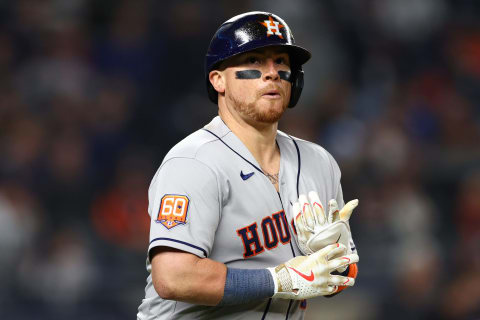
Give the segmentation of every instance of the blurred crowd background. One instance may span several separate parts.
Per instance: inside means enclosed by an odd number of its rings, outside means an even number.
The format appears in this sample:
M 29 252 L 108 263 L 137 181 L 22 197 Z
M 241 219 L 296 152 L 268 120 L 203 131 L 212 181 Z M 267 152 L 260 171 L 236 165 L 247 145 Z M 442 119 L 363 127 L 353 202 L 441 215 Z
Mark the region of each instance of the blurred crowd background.
M 207 123 L 218 112 L 205 93 L 203 61 L 211 36 L 222 22 L 237 14 L 257 9 L 277 13 L 289 23 L 298 43 L 311 51 L 313 57 L 305 66 L 305 88 L 297 108 L 286 112 L 279 127 L 286 132 L 322 145 L 334 155 L 341 167 L 345 200 L 361 199 L 351 223 L 361 260 L 357 285 L 332 299 L 318 298 L 309 302 L 307 319 L 480 319 L 480 1 L 470 0 L 381 0 L 217 1 L 15 0 L 0 2 L 0 319 L 134 319 L 144 293 L 148 239 L 147 188 L 154 173 L 168 150 L 185 136 Z

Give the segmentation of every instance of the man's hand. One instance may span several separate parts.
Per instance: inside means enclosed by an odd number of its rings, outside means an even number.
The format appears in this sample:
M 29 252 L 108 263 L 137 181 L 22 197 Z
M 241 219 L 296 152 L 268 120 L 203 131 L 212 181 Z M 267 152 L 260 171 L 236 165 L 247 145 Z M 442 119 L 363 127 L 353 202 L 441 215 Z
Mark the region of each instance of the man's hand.
M 293 204 L 293 212 L 296 215 L 294 221 L 298 237 L 297 242 L 302 253 L 309 255 L 333 243 L 342 243 L 347 249 L 347 253 L 350 254 L 356 253 L 356 249 L 352 239 L 349 223 L 349 219 L 353 211 L 358 204 L 358 200 L 353 200 L 349 202 L 339 211 L 337 202 L 333 199 L 329 201 L 328 215 L 326 215 L 322 204 L 317 193 L 313 191 L 308 193 L 308 198 L 304 195 L 300 195 L 299 201 Z M 344 268 L 339 268 L 340 273 L 346 270 Z
M 358 262 L 359 258 L 357 254 L 350 254 L 346 255 L 347 248 L 342 244 L 332 244 L 308 256 L 298 256 L 274 268 L 267 268 L 272 274 L 275 284 L 274 298 L 279 298 L 301 300 L 323 295 L 330 295 L 338 291 L 339 286 L 353 286 L 355 282 L 355 278 L 346 277 L 338 275 L 331 275 L 331 272 L 337 269 L 345 267 L 353 263 Z

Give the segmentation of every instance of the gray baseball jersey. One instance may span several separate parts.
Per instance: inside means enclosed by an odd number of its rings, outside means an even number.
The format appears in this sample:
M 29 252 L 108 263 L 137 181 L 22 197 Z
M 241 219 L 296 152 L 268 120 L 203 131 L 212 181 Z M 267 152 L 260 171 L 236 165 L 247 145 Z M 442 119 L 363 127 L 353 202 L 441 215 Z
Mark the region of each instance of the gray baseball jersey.
M 279 193 L 263 173 L 258 163 L 246 147 L 217 115 L 209 124 L 178 143 L 166 156 L 154 177 L 149 189 L 149 212 L 151 219 L 150 241 L 149 250 L 157 246 L 166 246 L 176 248 L 203 258 L 209 258 L 235 268 L 263 268 L 276 266 L 301 254 L 296 244 L 291 204 L 298 199 L 298 195 L 313 190 L 317 191 L 321 201 L 325 204 L 332 198 L 336 198 L 341 208 L 344 204 L 340 182 L 340 170 L 331 155 L 318 145 L 287 135 L 279 130 L 276 139 L 280 152 Z M 145 298 L 139 308 L 137 318 L 142 320 L 153 319 L 287 319 L 302 319 L 307 302 L 281 299 L 267 299 L 234 306 L 217 307 L 203 306 L 161 299 L 153 287 L 151 275 L 148 275 Z M 147 271 L 152 270 L 147 258 Z

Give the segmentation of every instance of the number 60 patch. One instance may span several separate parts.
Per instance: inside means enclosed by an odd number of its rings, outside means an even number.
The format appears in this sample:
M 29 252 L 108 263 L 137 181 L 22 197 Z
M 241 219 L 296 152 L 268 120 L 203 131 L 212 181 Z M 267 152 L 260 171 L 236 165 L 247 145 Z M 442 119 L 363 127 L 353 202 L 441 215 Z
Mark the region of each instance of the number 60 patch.
M 167 194 L 162 197 L 159 212 L 156 221 L 162 223 L 168 230 L 178 225 L 182 225 L 186 223 L 189 201 L 188 197 L 184 195 L 179 195 Z

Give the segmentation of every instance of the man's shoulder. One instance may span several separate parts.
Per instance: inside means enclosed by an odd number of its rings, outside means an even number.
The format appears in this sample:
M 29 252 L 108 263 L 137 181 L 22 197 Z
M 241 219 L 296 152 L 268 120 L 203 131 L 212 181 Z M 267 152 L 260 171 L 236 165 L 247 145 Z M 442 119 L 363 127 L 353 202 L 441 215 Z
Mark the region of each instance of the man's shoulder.
M 185 158 L 196 159 L 197 155 L 201 149 L 206 147 L 210 143 L 214 141 L 218 140 L 218 138 L 211 134 L 203 128 L 194 132 L 179 142 L 174 146 L 170 150 L 164 158 L 164 162 L 169 160 L 173 158 Z
M 222 122 L 219 117 L 215 117 L 211 122 L 204 127 L 194 132 L 179 142 L 173 147 L 172 147 L 163 160 L 164 163 L 173 158 L 181 158 L 198 159 L 200 154 L 208 154 L 212 152 L 211 148 L 216 148 L 214 142 L 229 132 L 228 128 Z

